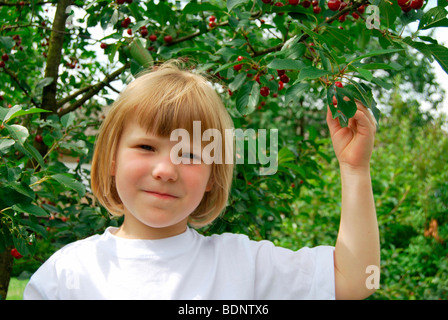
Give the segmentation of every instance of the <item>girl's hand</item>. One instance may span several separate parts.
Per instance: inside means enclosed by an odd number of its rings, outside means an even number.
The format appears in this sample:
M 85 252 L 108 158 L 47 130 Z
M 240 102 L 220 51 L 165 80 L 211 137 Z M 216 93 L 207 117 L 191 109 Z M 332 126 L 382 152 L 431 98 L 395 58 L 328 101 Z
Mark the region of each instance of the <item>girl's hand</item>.
M 338 119 L 333 119 L 330 108 L 327 109 L 327 121 L 335 153 L 341 168 L 346 167 L 351 170 L 368 169 L 373 148 L 374 142 L 374 137 L 376 130 L 375 120 L 367 108 L 358 101 L 355 101 L 357 105 L 358 109 L 353 118 L 349 119 L 348 126 L 343 129 L 340 125 Z

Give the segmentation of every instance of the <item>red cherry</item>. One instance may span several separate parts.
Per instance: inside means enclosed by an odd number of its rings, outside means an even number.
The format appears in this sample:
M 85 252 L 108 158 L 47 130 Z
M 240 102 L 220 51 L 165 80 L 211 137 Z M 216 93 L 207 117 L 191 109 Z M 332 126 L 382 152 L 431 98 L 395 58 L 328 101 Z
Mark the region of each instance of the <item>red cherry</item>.
M 242 61 L 244 58 L 245 57 L 239 56 L 238 55 L 237 61 Z
M 209 18 L 209 22 L 215 22 L 216 18 L 215 16 L 210 16 Z
M 128 35 L 132 35 L 132 29 L 128 29 L 127 31 Z
M 149 40 L 153 42 L 157 40 L 157 36 L 153 34 L 149 36 Z
M 278 84 L 278 91 L 281 91 L 284 87 L 284 83 L 281 81 L 279 81 Z
M 6 53 L 2 55 L 2 60 L 6 62 L 7 60 L 8 62 L 9 58 L 8 53 L 7 55 Z
M 411 9 L 410 3 L 406 6 L 401 7 L 402 11 L 404 12 L 408 12 L 412 10 L 412 7 Z
M 242 64 L 236 64 L 238 65 L 234 65 L 233 67 L 235 71 L 238 71 L 242 69 Z
M 23 257 L 18 251 L 16 248 L 14 248 L 11 250 L 11 254 L 15 259 L 19 259 Z
M 2 59 L 2 61 L 0 61 L 0 68 L 1 68 L 5 67 L 5 63 Z
M 343 85 L 340 81 L 336 81 L 335 83 L 335 87 L 336 86 L 340 88 L 343 88 Z
M 359 17 L 359 16 L 356 12 L 352 12 L 352 15 L 354 19 L 358 19 Z
M 399 0 L 397 1 L 399 6 L 402 7 L 406 7 L 410 4 L 411 0 Z
M 290 81 L 289 77 L 285 74 L 284 73 L 281 77 L 280 75 L 280 80 L 284 83 L 288 83 Z
M 269 4 L 273 1 L 271 0 L 262 0 L 262 2 L 266 4 Z
M 211 28 L 212 30 L 212 28 L 216 27 L 216 23 L 214 22 L 210 22 L 209 24 L 209 28 Z
M 315 7 L 319 5 L 319 1 L 317 0 L 313 0 L 312 2 L 312 6 Z
M 168 36 L 164 36 L 164 40 L 167 44 L 168 43 L 172 42 L 173 39 L 171 35 L 166 35 Z
M 341 0 L 329 0 L 327 4 L 329 9 L 333 11 L 337 11 L 340 8 L 341 4 Z
M 365 5 L 360 5 L 362 6 L 358 7 L 357 11 L 362 14 L 364 13 L 365 9 Z
M 348 14 L 349 13 L 346 13 L 344 14 L 337 19 L 341 22 L 344 22 L 345 21 Z
M 282 7 L 283 5 L 284 4 L 280 2 L 276 2 L 274 5 L 278 7 Z M 279 12 L 276 14 L 280 16 L 284 15 L 284 12 Z
M 270 92 L 269 88 L 267 86 L 263 86 L 260 90 L 260 94 L 264 97 L 268 96 Z
M 309 0 L 305 0 L 301 3 L 304 8 L 306 8 L 310 7 L 311 3 Z
M 38 143 L 42 143 L 43 141 L 43 137 L 40 135 L 36 135 L 35 137 L 35 141 Z
M 121 5 L 124 4 L 125 0 L 117 0 L 117 4 Z
M 105 43 L 101 43 L 100 46 L 102 49 L 106 49 L 107 48 L 107 44 Z
M 145 29 L 142 29 L 140 32 L 142 36 L 142 37 L 146 37 L 148 35 L 148 31 L 145 27 Z
M 317 6 L 315 6 L 313 7 L 313 11 L 315 14 L 319 14 L 321 11 L 321 7 Z
M 416 10 L 420 9 L 423 5 L 423 0 L 412 0 L 410 5 L 412 9 L 416 9 Z
M 288 0 L 289 4 L 292 5 L 298 5 L 299 4 L 299 0 Z
M 278 76 L 281 76 L 285 74 L 285 70 L 277 70 Z

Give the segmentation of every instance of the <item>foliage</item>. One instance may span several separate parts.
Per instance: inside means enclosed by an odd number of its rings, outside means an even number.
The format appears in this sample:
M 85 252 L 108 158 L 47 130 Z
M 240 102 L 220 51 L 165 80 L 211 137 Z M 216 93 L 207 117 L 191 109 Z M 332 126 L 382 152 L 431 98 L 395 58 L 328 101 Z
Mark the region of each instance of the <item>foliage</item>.
M 354 98 L 364 103 L 379 121 L 378 99 L 397 86 L 391 80 L 401 75 L 402 84 L 411 84 L 410 94 L 420 94 L 436 105 L 436 98 L 430 95 L 439 89 L 426 62 L 435 60 L 448 72 L 448 49 L 421 31 L 448 26 L 446 2 L 439 0 L 437 7 L 403 12 L 397 3 L 384 0 L 357 0 L 338 11 L 329 10 L 324 0 L 316 2 L 321 9 L 317 14 L 313 9 L 281 2 L 239 0 L 202 2 L 152 1 L 61 0 L 50 4 L 22 1 L 7 1 L 0 4 L 0 84 L 0 252 L 15 248 L 25 258 L 16 261 L 15 272 L 22 270 L 32 271 L 54 251 L 65 244 L 103 230 L 106 226 L 120 224 L 96 203 L 89 190 L 89 168 L 96 132 L 104 110 L 104 99 L 110 104 L 117 83 L 126 84 L 139 71 L 170 58 L 183 57 L 197 62 L 197 70 L 208 74 L 216 86 L 234 120 L 236 129 L 278 129 L 278 171 L 273 175 L 259 175 L 260 162 L 249 164 L 245 153 L 245 164 L 237 166 L 228 210 L 217 222 L 200 232 L 209 233 L 229 231 L 246 233 L 255 239 L 269 238 L 287 246 L 333 244 L 337 230 L 340 207 L 337 169 L 325 163 L 335 164 L 324 129 L 327 104 L 343 126 L 355 112 Z M 423 134 L 430 123 L 419 117 L 418 104 L 412 109 L 416 118 L 409 117 L 412 136 L 399 136 L 401 123 L 395 112 L 408 111 L 397 103 L 380 123 L 390 140 L 383 142 L 387 152 L 372 163 L 372 168 L 389 168 L 374 177 L 383 238 L 383 250 L 388 258 L 398 254 L 400 261 L 389 258 L 385 261 L 394 273 L 386 276 L 385 285 L 392 293 L 384 293 L 385 298 L 407 297 L 411 293 L 398 286 L 409 280 L 404 288 L 417 286 L 418 272 L 427 273 L 440 290 L 421 295 L 413 288 L 416 297 L 434 297 L 443 293 L 444 277 L 435 270 L 444 270 L 443 259 L 436 262 L 431 257 L 422 270 L 413 265 L 433 254 L 431 241 L 443 244 L 421 232 L 435 225 L 438 237 L 445 240 L 446 180 L 439 162 L 427 181 L 425 173 L 431 157 L 423 157 L 417 172 L 409 162 L 417 158 L 415 146 L 426 148 L 428 154 L 441 150 L 433 147 L 444 139 L 429 142 Z M 418 31 L 409 35 L 402 31 L 411 22 L 418 22 Z M 99 26 L 107 34 L 102 38 L 91 30 Z M 396 141 L 403 141 L 402 155 L 395 152 Z M 96 59 L 99 49 L 107 56 L 106 63 Z M 73 169 L 67 166 L 67 156 L 77 160 Z M 409 260 L 411 252 L 421 254 L 414 260 Z M 424 183 L 425 189 L 415 185 L 415 180 Z M 73 12 L 79 12 L 84 16 L 79 20 Z M 397 164 L 393 159 L 408 160 Z M 398 277 L 403 280 L 387 282 Z

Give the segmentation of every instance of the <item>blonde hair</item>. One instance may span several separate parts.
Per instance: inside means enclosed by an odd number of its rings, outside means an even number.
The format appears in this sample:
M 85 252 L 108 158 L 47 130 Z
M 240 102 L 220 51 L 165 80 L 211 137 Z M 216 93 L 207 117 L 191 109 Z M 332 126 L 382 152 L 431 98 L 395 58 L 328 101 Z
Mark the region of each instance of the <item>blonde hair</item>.
M 120 138 L 126 121 L 134 116 L 142 127 L 152 133 L 162 137 L 169 137 L 173 130 L 182 128 L 192 133 L 193 121 L 201 121 L 201 134 L 208 129 L 217 129 L 222 133 L 223 139 L 227 138 L 224 133 L 226 129 L 233 129 L 233 123 L 231 118 L 217 93 L 204 76 L 183 69 L 183 61 L 177 60 L 171 60 L 140 75 L 132 82 L 126 88 L 112 106 L 101 127 L 96 143 L 91 172 L 91 184 L 92 190 L 97 199 L 111 214 L 121 216 L 124 211 L 123 205 L 118 195 L 112 170 Z M 212 163 L 211 177 L 213 184 L 212 189 L 206 193 L 197 208 L 190 214 L 189 223 L 194 226 L 199 227 L 206 225 L 216 219 L 226 206 L 232 181 L 233 169 L 233 164 L 218 164 Z M 225 155 L 225 141 L 222 142 L 222 154 Z

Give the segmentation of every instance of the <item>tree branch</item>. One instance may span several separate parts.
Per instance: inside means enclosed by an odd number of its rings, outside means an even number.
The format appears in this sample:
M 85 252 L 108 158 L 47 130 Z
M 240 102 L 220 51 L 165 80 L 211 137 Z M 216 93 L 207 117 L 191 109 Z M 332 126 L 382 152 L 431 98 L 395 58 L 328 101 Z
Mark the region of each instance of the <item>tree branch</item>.
M 111 82 L 128 68 L 130 67 L 129 62 L 111 74 L 106 76 L 102 81 L 94 85 L 92 85 L 83 89 L 86 93 L 78 100 L 67 108 L 63 109 L 58 112 L 58 116 L 60 117 L 70 112 L 75 110 L 84 104 L 87 100 L 91 98 Z
M 35 107 L 40 107 L 38 103 L 33 99 L 28 91 L 20 82 L 16 74 L 15 74 L 10 70 L 5 67 L 3 69 L 5 73 L 7 73 L 17 84 L 20 89 L 24 92 L 27 97 L 29 97 L 32 103 Z
M 202 34 L 208 33 L 208 32 L 212 30 L 212 29 L 208 28 L 206 32 L 197 31 L 191 34 L 181 37 L 175 39 L 174 38 L 172 42 L 165 44 L 167 46 L 171 46 L 179 43 L 185 41 L 190 40 Z M 262 12 L 261 10 L 258 12 L 252 13 L 250 19 L 254 20 L 261 16 Z M 225 21 L 221 23 L 217 23 L 215 27 L 213 29 L 220 27 L 229 25 L 229 21 Z
M 88 86 L 78 90 L 72 94 L 58 101 L 57 104 L 56 103 L 58 109 L 68 102 L 74 99 L 81 94 L 89 90 L 93 86 Z
M 28 2 L 24 2 L 24 5 L 20 4 L 20 1 L 13 3 L 5 2 L 1 1 L 0 3 L 0 7 L 3 6 L 18 6 L 16 7 L 22 6 L 39 5 L 50 4 L 54 4 L 55 2 L 48 1 L 46 2 L 39 2 L 32 4 L 34 3 Z

